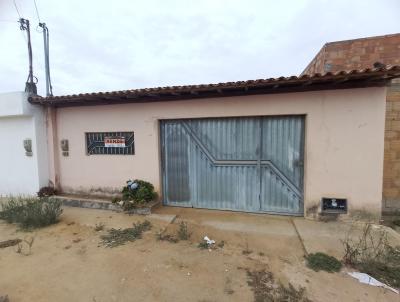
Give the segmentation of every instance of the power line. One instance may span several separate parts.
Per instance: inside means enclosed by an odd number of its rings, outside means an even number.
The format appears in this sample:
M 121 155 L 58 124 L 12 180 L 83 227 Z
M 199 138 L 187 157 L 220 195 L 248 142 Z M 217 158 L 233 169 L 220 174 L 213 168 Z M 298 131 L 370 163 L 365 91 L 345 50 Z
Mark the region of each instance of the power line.
M 15 1 L 16 0 L 13 0 L 14 6 L 16 10 L 19 17 L 20 20 L 22 18 L 17 6 L 17 5 Z
M 17 5 L 15 0 L 13 0 L 13 3 L 19 18 L 19 19 L 18 23 L 19 21 L 20 23 L 22 18 Z M 27 38 L 21 30 L 21 33 L 26 43 L 28 42 L 27 39 Z
M 25 91 L 32 93 L 37 94 L 37 87 L 36 89 L 37 77 L 33 76 L 32 63 L 32 50 L 30 36 L 30 29 L 29 20 L 23 19 L 21 15 L 17 5 L 16 0 L 13 1 L 14 6 L 19 18 L 18 22 L 20 23 L 20 27 L 23 38 L 28 45 L 29 63 L 29 73 L 28 78 L 26 84 Z M 45 49 L 47 49 L 47 54 L 45 54 L 46 68 L 46 79 L 47 89 L 48 94 L 52 95 L 52 88 L 51 84 L 49 67 L 48 42 L 48 36 L 49 38 L 48 30 L 44 23 L 43 24 L 46 29 L 43 33 L 46 38 L 45 41 Z M 36 0 L 33 0 L 39 25 L 37 28 L 41 27 L 41 21 L 37 5 Z M 13 22 L 15 21 L 3 20 L 0 19 L 0 22 Z M 22 32 L 27 30 L 27 36 Z M 40 60 L 35 60 L 41 65 Z M 36 54 L 34 58 L 36 59 Z
M 41 23 L 41 22 L 38 9 L 37 6 L 36 0 L 32 0 L 34 1 L 34 4 L 37 16 L 39 23 Z

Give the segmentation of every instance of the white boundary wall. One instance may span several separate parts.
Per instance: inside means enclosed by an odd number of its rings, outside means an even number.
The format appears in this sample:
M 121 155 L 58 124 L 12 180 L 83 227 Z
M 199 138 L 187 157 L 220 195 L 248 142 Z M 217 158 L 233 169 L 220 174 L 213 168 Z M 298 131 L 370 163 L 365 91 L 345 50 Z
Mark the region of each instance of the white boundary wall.
M 49 174 L 46 129 L 45 109 L 39 106 L 35 106 L 30 104 L 27 99 L 28 95 L 24 92 L 0 93 L 0 195 L 34 195 L 42 187 L 48 185 Z M 26 156 L 23 144 L 24 139 L 32 139 L 32 156 Z

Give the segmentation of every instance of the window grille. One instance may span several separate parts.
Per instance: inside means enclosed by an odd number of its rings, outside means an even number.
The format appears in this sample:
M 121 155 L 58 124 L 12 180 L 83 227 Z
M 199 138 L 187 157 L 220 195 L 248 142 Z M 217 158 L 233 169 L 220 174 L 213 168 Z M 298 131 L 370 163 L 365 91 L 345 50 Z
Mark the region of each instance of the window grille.
M 86 143 L 86 147 L 87 155 L 97 155 L 95 154 L 104 155 L 135 155 L 134 140 L 134 132 L 85 132 Z

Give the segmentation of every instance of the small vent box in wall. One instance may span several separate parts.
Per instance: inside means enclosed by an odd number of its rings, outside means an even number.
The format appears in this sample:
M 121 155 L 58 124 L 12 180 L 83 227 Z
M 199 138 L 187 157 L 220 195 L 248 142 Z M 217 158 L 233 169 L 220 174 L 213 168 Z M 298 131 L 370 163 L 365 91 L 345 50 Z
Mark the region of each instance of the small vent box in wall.
M 347 213 L 347 199 L 339 198 L 328 198 L 324 197 L 323 199 L 322 197 L 322 213 L 335 213 L 339 214 L 343 213 Z

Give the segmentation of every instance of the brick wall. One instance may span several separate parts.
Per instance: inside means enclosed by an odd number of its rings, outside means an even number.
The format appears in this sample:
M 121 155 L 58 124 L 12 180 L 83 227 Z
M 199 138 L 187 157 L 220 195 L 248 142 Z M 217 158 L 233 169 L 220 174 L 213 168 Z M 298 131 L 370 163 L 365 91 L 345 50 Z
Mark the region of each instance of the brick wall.
M 388 35 L 328 43 L 327 42 L 305 69 L 302 74 L 309 74 L 341 71 L 346 70 L 372 68 L 375 62 L 379 62 L 388 65 L 400 65 L 400 34 Z M 383 211 L 386 212 L 400 210 L 400 78 L 392 81 L 387 90 L 387 102 L 385 132 L 385 147 L 383 185 Z
M 389 35 L 374 37 L 351 40 L 342 41 L 327 43 L 323 47 L 305 69 L 302 74 L 324 73 L 329 71 L 333 72 L 345 70 L 372 68 L 375 62 L 380 62 L 387 65 L 400 65 L 400 34 L 395 34 L 393 35 Z
M 385 134 L 385 145 L 383 191 L 383 211 L 388 212 L 400 209 L 400 79 L 393 80 L 387 91 L 386 115 Z

